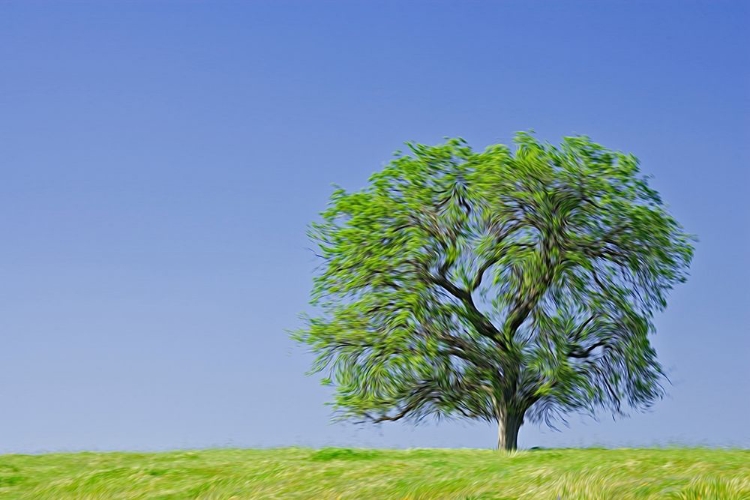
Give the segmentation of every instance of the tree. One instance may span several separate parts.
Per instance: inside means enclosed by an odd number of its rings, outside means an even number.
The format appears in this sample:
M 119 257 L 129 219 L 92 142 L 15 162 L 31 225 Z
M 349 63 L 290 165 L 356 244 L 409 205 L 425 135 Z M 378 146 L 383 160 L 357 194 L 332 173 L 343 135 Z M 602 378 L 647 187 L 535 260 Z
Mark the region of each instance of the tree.
M 311 225 L 309 235 L 319 248 L 322 265 L 314 280 L 312 303 L 322 311 L 292 335 L 318 355 L 311 371 L 328 373 L 323 383 L 336 385 L 335 405 L 339 418 L 376 422 L 410 419 L 416 423 L 426 417 L 480 419 L 498 424 L 498 448 L 515 450 L 519 429 L 526 420 L 550 424 L 572 411 L 591 413 L 603 408 L 623 416 L 623 406 L 645 409 L 662 396 L 664 374 L 649 340 L 653 314 L 666 307 L 665 295 L 677 283 L 684 282 L 693 253 L 692 239 L 667 212 L 659 196 L 639 173 L 638 160 L 631 155 L 610 151 L 584 137 L 568 137 L 557 147 L 539 142 L 530 134 L 518 133 L 515 151 L 501 144 L 476 153 L 460 138 L 436 147 L 408 143 L 411 155 L 398 154 L 382 171 L 371 176 L 368 187 L 353 193 L 337 187 L 320 222 Z

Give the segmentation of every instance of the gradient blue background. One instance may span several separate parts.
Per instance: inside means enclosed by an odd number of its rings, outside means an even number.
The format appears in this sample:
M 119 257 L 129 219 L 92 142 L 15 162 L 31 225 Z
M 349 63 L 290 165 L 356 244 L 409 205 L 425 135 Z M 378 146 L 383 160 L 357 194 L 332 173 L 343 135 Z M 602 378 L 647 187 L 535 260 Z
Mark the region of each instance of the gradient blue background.
M 493 447 L 496 429 L 483 424 L 385 425 L 379 428 L 329 424 L 329 390 L 305 374 L 312 357 L 288 339 L 285 330 L 299 325 L 298 314 L 306 309 L 315 260 L 305 236 L 306 226 L 325 207 L 333 182 L 356 190 L 408 140 L 433 144 L 460 135 L 478 149 L 495 142 L 508 142 L 516 131 L 534 129 L 540 138 L 556 142 L 565 135 L 584 134 L 609 147 L 635 153 L 678 219 L 700 238 L 690 281 L 672 293 L 669 309 L 658 317 L 655 344 L 672 380 L 670 395 L 650 412 L 615 422 L 573 416 L 561 433 L 528 425 L 521 430 L 520 446 L 643 446 L 675 443 L 750 447 L 750 334 L 748 170 L 750 155 L 750 4 L 746 2 L 438 2 L 271 2 L 2 2 L 0 8 L 0 452 L 250 446 Z

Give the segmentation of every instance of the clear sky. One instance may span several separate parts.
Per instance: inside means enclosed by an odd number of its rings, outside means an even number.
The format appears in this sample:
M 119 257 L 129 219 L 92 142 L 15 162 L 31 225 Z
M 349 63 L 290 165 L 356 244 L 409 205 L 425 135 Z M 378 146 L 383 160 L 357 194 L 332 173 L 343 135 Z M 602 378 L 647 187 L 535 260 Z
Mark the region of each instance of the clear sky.
M 306 227 L 325 206 L 333 183 L 356 190 L 408 140 L 434 144 L 458 135 L 478 149 L 497 142 L 508 143 L 516 131 L 533 129 L 541 139 L 557 142 L 565 135 L 586 134 L 605 146 L 635 153 L 680 222 L 700 238 L 689 282 L 672 292 L 669 309 L 657 318 L 656 347 L 672 381 L 668 395 L 651 412 L 616 421 L 573 416 L 561 433 L 529 425 L 521 429 L 520 446 L 645 446 L 675 443 L 750 447 L 750 293 L 750 212 L 750 3 L 721 1 L 599 2 L 283 1 L 248 2 L 130 1 L 68 2 L 16 1 L 0 5 L 0 452 L 133 449 L 144 450 L 220 446 L 493 447 L 497 431 L 485 424 L 443 423 L 418 427 L 398 423 L 367 428 L 330 424 L 329 390 L 305 374 L 312 357 L 286 337 L 305 309 L 316 262 L 305 236 Z

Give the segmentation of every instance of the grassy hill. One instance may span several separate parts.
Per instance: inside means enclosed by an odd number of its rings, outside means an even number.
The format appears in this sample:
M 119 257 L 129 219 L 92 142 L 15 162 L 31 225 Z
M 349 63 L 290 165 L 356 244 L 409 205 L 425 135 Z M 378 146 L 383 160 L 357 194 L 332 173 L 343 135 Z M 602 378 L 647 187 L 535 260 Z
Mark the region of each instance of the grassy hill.
M 688 449 L 572 449 L 525 451 L 509 454 L 487 450 L 374 450 L 285 448 L 266 450 L 215 450 L 160 453 L 87 453 L 32 455 L 0 455 L 0 498 L 19 499 L 259 499 L 267 498 L 362 499 L 557 499 L 624 499 L 647 498 L 672 499 L 750 499 L 750 450 Z

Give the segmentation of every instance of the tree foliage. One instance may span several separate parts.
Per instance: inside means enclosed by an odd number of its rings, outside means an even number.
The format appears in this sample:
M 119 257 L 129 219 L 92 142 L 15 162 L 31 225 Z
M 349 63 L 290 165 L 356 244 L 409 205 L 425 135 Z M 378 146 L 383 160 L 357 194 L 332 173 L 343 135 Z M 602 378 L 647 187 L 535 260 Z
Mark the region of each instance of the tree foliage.
M 310 346 L 317 356 L 312 370 L 326 373 L 325 381 L 336 386 L 335 405 L 340 417 L 375 421 L 453 417 L 486 420 L 517 428 L 527 419 L 549 423 L 571 411 L 593 412 L 600 407 L 622 414 L 623 406 L 646 408 L 662 395 L 663 372 L 650 341 L 653 314 L 666 306 L 666 293 L 677 283 L 684 282 L 693 252 L 692 239 L 666 210 L 659 196 L 640 173 L 636 157 L 608 150 L 585 137 L 568 137 L 558 146 L 543 144 L 527 133 L 518 133 L 514 150 L 498 144 L 476 153 L 460 138 L 436 146 L 409 144 L 410 155 L 398 155 L 381 171 L 371 176 L 368 187 L 352 193 L 337 187 L 320 221 L 311 225 L 310 236 L 318 247 L 322 265 L 314 280 L 312 299 L 321 315 L 306 318 L 306 326 L 293 334 L 297 340 Z M 515 448 L 515 436 L 509 436 L 500 446 Z

